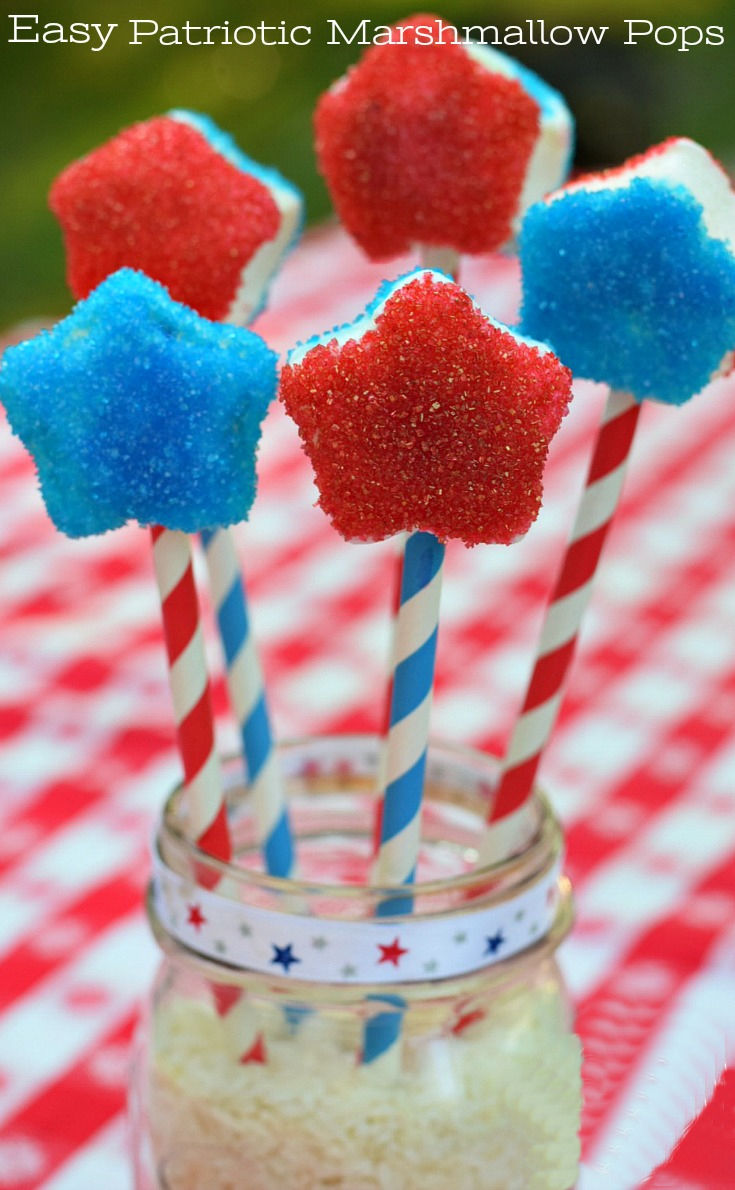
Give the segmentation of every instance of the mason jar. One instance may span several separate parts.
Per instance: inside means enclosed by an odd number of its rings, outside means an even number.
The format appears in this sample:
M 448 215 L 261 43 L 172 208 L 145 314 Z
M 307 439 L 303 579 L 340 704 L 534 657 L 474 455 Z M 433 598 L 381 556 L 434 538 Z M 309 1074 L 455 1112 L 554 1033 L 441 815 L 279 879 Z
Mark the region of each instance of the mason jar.
M 566 1190 L 576 1181 L 581 1096 L 580 1050 L 555 952 L 571 925 L 571 889 L 562 871 L 563 834 L 544 796 L 534 795 L 529 836 L 521 851 L 482 867 L 476 862 L 498 763 L 486 754 L 437 744 L 429 752 L 416 884 L 392 889 L 371 886 L 380 748 L 373 738 L 343 736 L 294 742 L 280 748 L 280 765 L 297 845 L 299 879 L 286 880 L 263 873 L 250 798 L 236 762 L 227 769 L 227 797 L 235 859 L 227 865 L 205 856 L 187 836 L 185 791 L 179 789 L 167 800 L 156 834 L 147 912 L 163 957 L 137 1043 L 131 1105 L 136 1190 Z

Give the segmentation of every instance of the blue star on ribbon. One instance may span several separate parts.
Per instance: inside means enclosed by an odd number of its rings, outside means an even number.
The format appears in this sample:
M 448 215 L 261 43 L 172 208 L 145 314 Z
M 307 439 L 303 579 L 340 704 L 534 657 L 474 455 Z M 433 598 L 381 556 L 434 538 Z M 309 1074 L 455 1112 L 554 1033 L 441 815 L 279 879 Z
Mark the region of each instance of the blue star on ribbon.
M 291 965 L 297 963 L 302 961 L 294 955 L 292 950 L 293 944 L 289 944 L 281 948 L 277 944 L 272 944 L 274 954 L 271 960 L 271 964 L 280 964 L 288 974 Z
M 501 930 L 497 930 L 495 934 L 486 938 L 487 947 L 485 953 L 487 955 L 496 954 L 499 949 L 505 942 L 504 936 Z

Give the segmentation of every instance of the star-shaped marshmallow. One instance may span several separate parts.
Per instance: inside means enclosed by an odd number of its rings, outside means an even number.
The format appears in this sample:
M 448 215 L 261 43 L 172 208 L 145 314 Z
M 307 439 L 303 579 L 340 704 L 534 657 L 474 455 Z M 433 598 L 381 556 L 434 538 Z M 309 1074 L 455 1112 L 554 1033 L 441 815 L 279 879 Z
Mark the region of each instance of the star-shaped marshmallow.
M 671 404 L 682 404 L 730 366 L 735 345 L 735 196 L 725 173 L 707 151 L 688 139 L 672 139 L 614 170 L 594 175 L 561 189 L 530 209 L 521 228 L 520 249 L 524 289 L 522 323 L 525 333 L 544 338 L 577 376 L 604 382 L 639 399 L 652 398 Z
M 73 537 L 105 532 L 130 520 L 193 532 L 246 519 L 255 494 L 255 457 L 263 417 L 276 389 L 276 356 L 252 331 L 208 322 L 170 298 L 162 286 L 139 273 L 123 269 L 103 283 L 52 330 L 6 351 L 0 366 L 0 396 L 12 428 L 35 459 L 46 509 L 58 528 Z
M 485 46 L 440 40 L 441 22 L 433 16 L 419 15 L 400 21 L 393 30 L 396 41 L 371 47 L 360 62 L 321 97 L 315 116 L 317 158 L 341 221 L 369 256 L 380 259 L 397 255 L 418 243 L 448 247 L 460 252 L 478 253 L 496 250 L 510 237 L 516 220 L 527 206 L 564 181 L 571 153 L 573 120 L 559 95 L 516 61 Z
M 112 272 L 124 267 L 138 269 L 165 285 L 173 298 L 188 305 L 207 318 L 242 324 L 249 322 L 264 304 L 267 287 L 300 225 L 302 204 L 299 192 L 279 174 L 252 161 L 209 118 L 186 111 L 175 111 L 130 127 L 62 172 L 50 191 L 50 204 L 62 227 L 66 245 L 68 282 L 76 298 L 83 298 Z
M 510 543 L 529 528 L 540 508 L 543 469 L 550 441 L 569 405 L 572 376 L 545 346 L 522 337 L 486 316 L 457 284 L 434 270 L 418 270 L 382 288 L 369 310 L 354 323 L 295 348 L 280 380 L 282 401 L 296 422 L 315 471 L 321 506 L 343 537 L 362 540 L 381 539 L 401 531 L 427 530 L 443 541 L 457 537 L 469 545 L 485 542 Z

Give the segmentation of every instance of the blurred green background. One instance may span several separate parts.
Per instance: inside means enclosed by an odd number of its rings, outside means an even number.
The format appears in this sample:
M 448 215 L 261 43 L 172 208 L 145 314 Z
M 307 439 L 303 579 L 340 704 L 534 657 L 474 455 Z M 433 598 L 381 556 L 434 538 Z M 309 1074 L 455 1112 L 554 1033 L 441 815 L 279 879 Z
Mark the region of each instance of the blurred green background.
M 128 124 L 179 105 L 203 111 L 231 133 L 252 157 L 276 165 L 305 191 L 309 222 L 321 220 L 329 213 L 329 199 L 315 168 L 310 118 L 318 95 L 359 56 L 357 46 L 327 46 L 326 19 L 332 17 L 347 27 L 364 18 L 388 24 L 417 10 L 411 6 L 388 3 L 316 3 L 244 4 L 235 0 L 181 0 L 143 5 L 131 0 L 92 4 L 90 0 L 58 0 L 57 4 L 25 0 L 9 10 L 38 13 L 40 22 L 100 21 L 120 24 L 104 51 L 94 53 L 85 45 L 8 44 L 12 24 L 4 13 L 0 60 L 3 141 L 0 157 L 0 326 L 34 315 L 63 313 L 69 306 L 60 233 L 45 204 L 49 184 L 61 168 Z M 706 0 L 699 4 L 657 0 L 624 4 L 623 0 L 472 3 L 444 0 L 439 15 L 456 24 L 517 24 L 540 17 L 550 24 L 610 25 L 602 47 L 520 47 L 511 51 L 562 91 L 578 119 L 577 165 L 584 168 L 615 163 L 670 134 L 687 134 L 704 143 L 731 169 L 735 163 L 735 13 L 732 0 Z M 151 38 L 141 47 L 127 44 L 130 18 L 153 19 L 160 24 L 276 23 L 313 25 L 313 43 L 307 47 L 166 46 Z M 726 45 L 696 48 L 686 53 L 648 40 L 635 46 L 624 46 L 625 18 L 648 19 L 659 25 L 723 25 Z

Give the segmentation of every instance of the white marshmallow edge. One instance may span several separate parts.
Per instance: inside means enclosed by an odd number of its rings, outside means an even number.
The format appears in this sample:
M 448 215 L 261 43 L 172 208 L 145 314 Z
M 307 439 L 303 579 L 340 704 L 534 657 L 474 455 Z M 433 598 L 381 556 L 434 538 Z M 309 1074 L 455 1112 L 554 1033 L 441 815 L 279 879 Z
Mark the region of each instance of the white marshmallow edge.
M 569 169 L 574 127 L 572 115 L 559 94 L 529 71 L 521 69 L 514 59 L 487 46 L 469 42 L 464 47 L 469 56 L 488 71 L 518 82 L 539 106 L 539 133 L 529 160 L 513 226 L 517 230 L 523 215 L 530 206 L 561 185 Z M 532 91 L 527 84 L 529 77 L 534 77 L 536 85 Z
M 225 321 L 234 325 L 247 325 L 263 306 L 267 289 L 295 237 L 302 216 L 302 202 L 297 190 L 286 185 L 280 185 L 274 171 L 265 170 L 261 173 L 256 166 L 251 175 L 267 188 L 277 207 L 279 214 L 279 228 L 274 238 L 262 244 L 242 270 L 238 287 L 232 302 L 228 308 Z M 181 109 L 176 109 L 168 113 L 170 118 L 189 125 L 209 140 L 207 131 L 193 114 Z M 221 145 L 213 144 L 213 148 L 233 163 L 238 169 L 243 170 L 242 161 L 227 153 Z
M 549 195 L 547 201 L 556 201 L 568 193 L 584 190 L 591 192 L 619 189 L 629 186 L 635 179 L 644 178 L 662 182 L 674 188 L 684 187 L 702 208 L 704 225 L 708 235 L 725 243 L 735 256 L 735 195 L 727 174 L 706 149 L 688 138 L 675 138 L 659 149 L 653 149 L 634 164 L 606 174 L 573 182 Z
M 370 331 L 375 330 L 377 321 L 389 300 L 402 288 L 418 279 L 428 276 L 435 282 L 441 284 L 456 284 L 452 278 L 441 272 L 431 269 L 415 269 L 389 285 L 379 302 L 354 321 L 309 339 L 304 343 L 297 344 L 289 353 L 287 361 L 289 365 L 298 365 L 315 346 L 336 343 L 339 347 L 350 341 L 359 341 Z M 512 335 L 515 341 L 537 350 L 541 354 L 547 354 L 552 349 L 546 344 L 522 335 L 515 328 L 509 327 L 486 314 L 473 299 L 473 306 L 479 311 L 489 324 L 506 333 Z
M 289 190 L 268 186 L 280 214 L 279 231 L 273 239 L 262 244 L 242 271 L 238 289 L 227 314 L 226 321 L 238 325 L 248 324 L 262 306 L 266 289 L 277 271 L 293 240 L 301 219 L 301 204 L 297 197 Z

